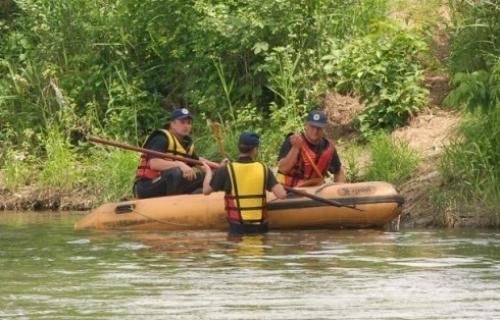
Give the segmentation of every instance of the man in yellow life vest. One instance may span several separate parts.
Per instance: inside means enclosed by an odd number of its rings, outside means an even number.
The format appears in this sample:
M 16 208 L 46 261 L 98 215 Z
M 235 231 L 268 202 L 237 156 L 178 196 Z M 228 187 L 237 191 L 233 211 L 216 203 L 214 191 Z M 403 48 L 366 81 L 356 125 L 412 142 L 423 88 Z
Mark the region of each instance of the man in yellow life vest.
M 325 113 L 315 109 L 308 114 L 304 127 L 304 131 L 300 133 L 290 133 L 286 138 L 280 149 L 278 167 L 278 180 L 285 185 L 290 187 L 322 184 L 324 176 L 329 172 L 334 174 L 334 182 L 345 182 L 346 178 L 338 155 L 332 140 L 325 138 L 325 127 L 327 123 L 327 119 Z
M 238 160 L 230 162 L 216 171 L 212 179 L 212 173 L 208 165 L 204 163 L 203 169 L 206 173 L 203 184 L 203 193 L 207 195 L 214 191 L 225 190 L 225 201 L 226 217 L 229 223 L 229 232 L 238 234 L 245 233 L 262 233 L 267 232 L 266 191 L 272 191 L 276 197 L 282 199 L 286 198 L 286 192 L 281 184 L 278 183 L 272 171 L 262 163 L 255 160 L 258 153 L 259 137 L 256 133 L 250 132 L 244 132 L 240 134 L 238 147 L 240 152 Z
M 167 159 L 141 154 L 140 163 L 137 169 L 134 186 L 134 193 L 139 198 L 146 198 L 180 194 L 188 194 L 202 187 L 204 173 L 196 168 L 182 161 L 174 161 Z M 185 108 L 176 109 L 171 113 L 169 126 L 167 130 L 163 129 L 155 130 L 147 139 L 142 148 L 198 160 L 203 159 L 196 155 L 190 134 L 192 130 L 192 114 Z

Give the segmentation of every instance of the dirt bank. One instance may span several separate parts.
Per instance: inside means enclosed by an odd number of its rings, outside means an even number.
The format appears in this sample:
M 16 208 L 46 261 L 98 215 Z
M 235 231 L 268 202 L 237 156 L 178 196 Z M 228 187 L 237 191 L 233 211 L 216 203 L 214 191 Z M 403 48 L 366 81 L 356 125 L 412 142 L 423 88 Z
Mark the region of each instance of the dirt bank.
M 0 210 L 72 210 L 88 210 L 98 205 L 96 197 L 89 192 L 84 190 L 62 191 L 58 190 L 42 189 L 35 186 L 27 186 L 16 192 L 9 192 L 5 187 L 1 171 L 0 172 Z

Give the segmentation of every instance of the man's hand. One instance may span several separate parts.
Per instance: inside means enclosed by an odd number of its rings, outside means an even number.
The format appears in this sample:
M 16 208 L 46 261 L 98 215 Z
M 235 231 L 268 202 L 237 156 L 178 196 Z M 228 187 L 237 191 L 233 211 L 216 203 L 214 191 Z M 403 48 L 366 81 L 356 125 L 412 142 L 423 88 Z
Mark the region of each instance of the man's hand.
M 182 172 L 182 174 L 183 178 L 188 179 L 186 180 L 193 181 L 194 180 L 196 176 L 194 171 L 193 168 L 192 168 L 185 163 L 181 161 L 178 162 L 179 167 Z
M 294 134 L 290 136 L 290 142 L 292 146 L 292 147 L 297 148 L 301 148 L 304 141 L 304 140 L 301 134 L 299 133 L 294 133 Z
M 211 169 L 206 161 L 202 161 L 202 163 L 200 167 L 202 171 L 206 173 L 210 171 L 211 171 Z

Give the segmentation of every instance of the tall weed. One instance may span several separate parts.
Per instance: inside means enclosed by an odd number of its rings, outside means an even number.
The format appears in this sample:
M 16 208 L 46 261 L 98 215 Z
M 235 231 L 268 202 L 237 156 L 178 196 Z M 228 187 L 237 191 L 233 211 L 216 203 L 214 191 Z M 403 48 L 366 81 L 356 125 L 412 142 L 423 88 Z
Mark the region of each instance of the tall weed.
M 467 117 L 459 131 L 459 138 L 447 148 L 439 166 L 445 181 L 447 188 L 454 191 L 453 196 L 459 199 L 463 202 L 482 202 L 486 204 L 496 205 L 500 204 L 500 168 L 498 164 L 500 163 L 500 107 L 487 114 L 477 111 Z
M 43 163 L 37 179 L 38 184 L 43 187 L 47 187 L 53 189 L 57 189 L 60 191 L 67 191 L 77 187 L 82 181 L 82 176 L 76 153 L 74 149 L 68 142 L 68 137 L 63 134 L 63 132 L 57 129 L 53 129 L 45 135 L 45 144 L 44 148 L 46 153 L 46 159 Z
M 2 176 L 5 188 L 12 192 L 16 192 L 21 188 L 32 182 L 36 177 L 36 171 L 34 169 L 36 162 L 33 156 L 21 151 L 9 148 L 3 152 L 3 165 Z
M 132 192 L 133 180 L 135 175 L 135 171 L 138 165 L 139 154 L 130 151 L 118 149 L 112 149 L 108 150 L 104 148 L 98 147 L 92 149 L 92 153 L 86 164 L 84 171 L 85 175 L 84 184 L 93 194 L 97 195 L 99 201 L 118 201 L 123 198 L 127 198 L 132 197 Z
M 451 201 L 455 201 L 462 206 L 471 205 L 475 207 L 477 212 L 486 207 L 498 208 L 500 201 L 500 129 L 500 5 L 494 1 L 451 1 L 450 6 L 453 19 L 452 47 L 449 68 L 452 73 L 452 90 L 446 100 L 449 105 L 466 108 L 466 117 L 458 132 L 458 138 L 446 150 L 440 164 L 440 170 L 445 180 L 445 188 L 440 195 Z M 498 209 L 495 216 L 498 222 Z
M 418 164 L 419 158 L 418 154 L 408 146 L 408 143 L 403 141 L 392 141 L 390 135 L 380 131 L 369 140 L 369 146 L 371 153 L 371 162 L 367 167 L 367 171 L 364 177 L 367 180 L 378 180 L 387 181 L 396 184 L 404 182 L 412 173 L 416 168 Z

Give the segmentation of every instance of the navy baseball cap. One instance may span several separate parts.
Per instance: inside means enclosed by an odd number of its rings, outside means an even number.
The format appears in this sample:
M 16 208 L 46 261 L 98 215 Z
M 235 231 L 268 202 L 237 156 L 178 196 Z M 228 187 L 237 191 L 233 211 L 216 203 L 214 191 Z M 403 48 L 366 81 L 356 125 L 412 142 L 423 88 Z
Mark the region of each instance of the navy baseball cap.
M 189 118 L 191 119 L 193 118 L 191 114 L 188 109 L 184 108 L 177 108 L 179 109 L 175 109 L 171 114 L 170 119 L 172 122 L 173 120 Z
M 258 146 L 259 144 L 259 136 L 257 133 L 251 132 L 242 132 L 240 135 L 239 140 L 239 144 L 241 145 L 254 146 Z
M 317 110 L 312 110 L 314 111 L 310 111 L 308 115 L 306 120 L 309 125 L 321 128 L 325 127 L 327 123 L 327 118 L 325 113 L 321 111 Z

